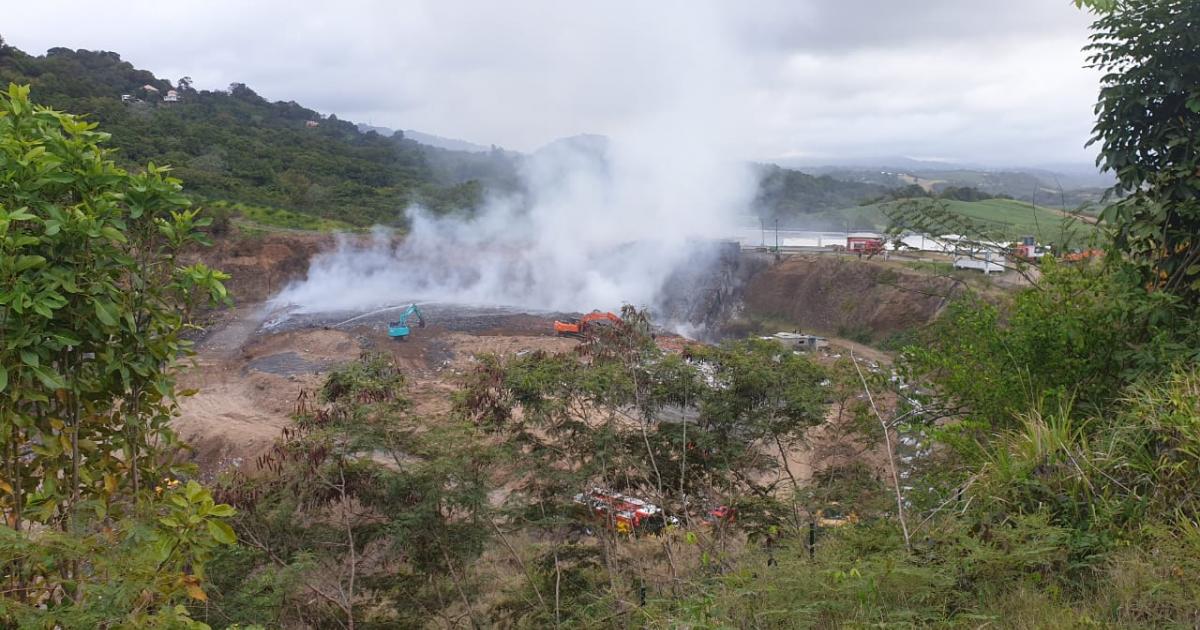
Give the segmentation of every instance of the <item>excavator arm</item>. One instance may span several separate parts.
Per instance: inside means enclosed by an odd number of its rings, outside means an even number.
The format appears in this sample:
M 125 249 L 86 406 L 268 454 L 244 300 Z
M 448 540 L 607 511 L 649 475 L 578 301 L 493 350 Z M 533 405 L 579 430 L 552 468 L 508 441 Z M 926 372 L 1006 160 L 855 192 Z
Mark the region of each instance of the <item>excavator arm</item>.
M 420 309 L 414 303 L 405 313 L 402 321 L 407 321 L 408 317 L 415 315 L 417 317 L 418 327 L 423 328 L 426 326 L 426 322 Z
M 554 329 L 557 334 L 561 336 L 581 336 L 585 334 L 592 323 L 603 320 L 607 320 L 617 324 L 622 321 L 620 317 L 610 312 L 603 312 L 596 310 L 578 319 L 563 321 L 556 320 L 554 323 Z
M 416 304 L 412 304 L 402 313 L 397 321 L 389 323 L 389 336 L 403 340 L 406 339 L 411 332 L 408 322 L 409 318 L 415 315 L 417 318 L 418 326 L 422 328 L 427 324 L 422 313 Z
M 581 325 L 585 326 L 595 321 L 606 320 L 616 323 L 621 321 L 620 317 L 610 312 L 593 311 L 580 319 Z

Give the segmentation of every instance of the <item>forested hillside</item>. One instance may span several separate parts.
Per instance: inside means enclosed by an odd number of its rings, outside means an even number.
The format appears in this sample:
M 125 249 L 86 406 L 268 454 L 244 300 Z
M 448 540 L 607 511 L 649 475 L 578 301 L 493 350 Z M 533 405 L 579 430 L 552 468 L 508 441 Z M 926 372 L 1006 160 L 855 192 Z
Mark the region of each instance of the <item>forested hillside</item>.
M 792 225 L 818 229 L 839 229 L 844 227 L 838 218 L 821 214 L 856 205 L 881 197 L 890 189 L 882 185 L 839 180 L 826 175 L 816 176 L 771 165 L 757 165 L 756 170 L 761 182 L 754 203 L 755 212 L 761 217 L 770 221 L 778 220 L 781 225 Z
M 152 162 L 170 165 L 189 193 L 201 198 L 275 207 L 358 225 L 400 223 L 403 209 L 415 201 L 441 212 L 477 206 L 487 190 L 508 193 L 520 190 L 523 154 L 496 148 L 490 151 L 459 151 L 423 145 L 402 135 L 380 135 L 363 126 L 323 115 L 294 102 L 269 102 L 244 84 L 232 84 L 228 91 L 194 90 L 187 76 L 171 81 L 134 67 L 114 52 L 54 48 L 38 57 L 0 43 L 0 84 L 30 84 L 35 100 L 69 113 L 84 115 L 110 133 L 120 162 L 128 165 Z M 765 165 L 755 167 L 761 183 L 753 210 L 761 216 L 795 224 L 804 223 L 807 214 L 852 206 L 884 194 L 885 186 L 848 182 Z M 165 96 L 174 88 L 179 101 L 168 103 Z
M 42 56 L 32 56 L 14 48 L 0 45 L 0 83 L 30 84 L 34 99 L 63 111 L 86 115 L 112 136 L 111 145 L 118 149 L 117 159 L 124 164 L 167 163 L 186 184 L 185 191 L 199 197 L 286 208 L 359 225 L 375 223 L 397 224 L 406 205 L 418 201 L 440 212 L 477 204 L 483 188 L 471 180 L 471 167 L 455 167 L 452 152 L 442 151 L 432 167 L 421 145 L 400 135 L 388 138 L 372 133 L 361 134 L 353 123 L 323 116 L 294 102 L 268 102 L 244 84 L 233 84 L 228 91 L 193 90 L 186 76 L 173 83 L 121 60 L 118 53 L 54 48 Z M 168 90 L 177 89 L 178 102 L 167 102 Z

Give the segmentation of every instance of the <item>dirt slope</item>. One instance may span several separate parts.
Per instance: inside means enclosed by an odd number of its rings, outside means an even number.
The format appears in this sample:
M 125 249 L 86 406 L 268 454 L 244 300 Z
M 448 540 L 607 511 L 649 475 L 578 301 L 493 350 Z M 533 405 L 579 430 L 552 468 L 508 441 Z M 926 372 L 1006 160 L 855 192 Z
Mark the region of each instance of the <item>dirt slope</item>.
M 821 255 L 793 255 L 755 275 L 748 284 L 744 293 L 745 312 L 750 318 L 777 320 L 793 323 L 808 331 L 831 335 L 865 337 L 882 340 L 895 333 L 924 325 L 936 317 L 957 289 L 953 280 L 933 276 L 883 261 L 866 261 L 848 257 Z
M 196 449 L 194 455 L 203 470 L 210 472 L 243 465 L 270 447 L 283 427 L 288 426 L 300 390 L 317 390 L 330 366 L 356 358 L 362 352 L 354 335 L 344 331 L 317 330 L 266 337 L 256 336 L 255 332 L 261 320 L 261 308 L 254 304 L 224 314 L 226 319 L 198 344 L 193 366 L 182 370 L 179 381 L 180 389 L 197 389 L 196 395 L 180 400 L 180 415 L 174 422 L 175 430 Z
M 575 340 L 556 337 L 546 316 L 505 315 L 470 307 L 432 307 L 432 324 L 416 331 L 407 342 L 393 341 L 379 321 L 363 320 L 345 329 L 318 322 L 285 330 L 265 331 L 259 327 L 265 317 L 262 305 L 251 304 L 218 313 L 208 332 L 198 341 L 192 364 L 180 370 L 179 389 L 196 389 L 197 394 L 183 399 L 174 426 L 184 440 L 193 445 L 195 460 L 206 475 L 233 468 L 254 473 L 256 458 L 270 448 L 284 427 L 289 426 L 301 392 L 306 392 L 313 404 L 329 370 L 371 351 L 391 354 L 407 376 L 414 413 L 434 419 L 448 413 L 459 376 L 472 367 L 477 355 L 485 353 L 507 356 L 534 351 L 566 352 L 578 345 Z
M 303 278 L 307 272 L 309 260 L 319 252 L 333 246 L 334 237 L 328 234 L 310 233 L 272 233 L 248 235 L 234 234 L 215 239 L 214 246 L 194 252 L 190 257 L 233 276 L 225 283 L 236 303 L 253 303 L 263 301 L 280 290 L 289 282 Z

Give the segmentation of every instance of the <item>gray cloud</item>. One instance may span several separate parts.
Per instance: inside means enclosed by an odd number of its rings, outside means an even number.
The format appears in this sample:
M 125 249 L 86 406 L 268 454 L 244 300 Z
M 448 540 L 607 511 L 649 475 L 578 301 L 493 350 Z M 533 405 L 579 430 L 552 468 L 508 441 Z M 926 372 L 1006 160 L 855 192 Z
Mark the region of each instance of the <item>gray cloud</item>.
M 433 0 L 322 3 L 270 2 L 123 2 L 121 11 L 93 9 L 93 3 L 47 0 L 7 7 L 0 33 L 11 43 L 35 54 L 53 46 L 115 50 L 136 65 L 170 78 L 191 75 L 202 88 L 221 88 L 234 81 L 245 82 L 266 98 L 295 101 L 342 118 L 399 128 L 410 128 L 527 150 L 557 137 L 583 132 L 615 134 L 644 127 L 648 118 L 670 126 L 672 110 L 686 110 L 697 135 L 719 127 L 722 147 L 741 157 L 910 155 L 1002 164 L 1089 160 L 1084 148 L 1097 86 L 1095 73 L 1082 68 L 1088 18 L 1067 0 L 920 0 L 754 0 L 736 3 L 657 2 L 440 2 Z M 714 101 L 697 108 L 695 99 Z

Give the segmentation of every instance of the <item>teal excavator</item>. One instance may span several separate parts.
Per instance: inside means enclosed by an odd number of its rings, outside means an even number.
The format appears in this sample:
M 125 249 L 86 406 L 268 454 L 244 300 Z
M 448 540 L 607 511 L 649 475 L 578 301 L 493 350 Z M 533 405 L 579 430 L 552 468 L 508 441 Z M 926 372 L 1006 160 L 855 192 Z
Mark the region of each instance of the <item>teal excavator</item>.
M 417 318 L 418 326 L 422 328 L 425 327 L 426 323 L 419 309 L 416 304 L 412 304 L 402 313 L 397 321 L 389 323 L 389 337 L 405 340 L 409 335 L 411 330 L 408 324 L 409 318 L 415 315 Z

